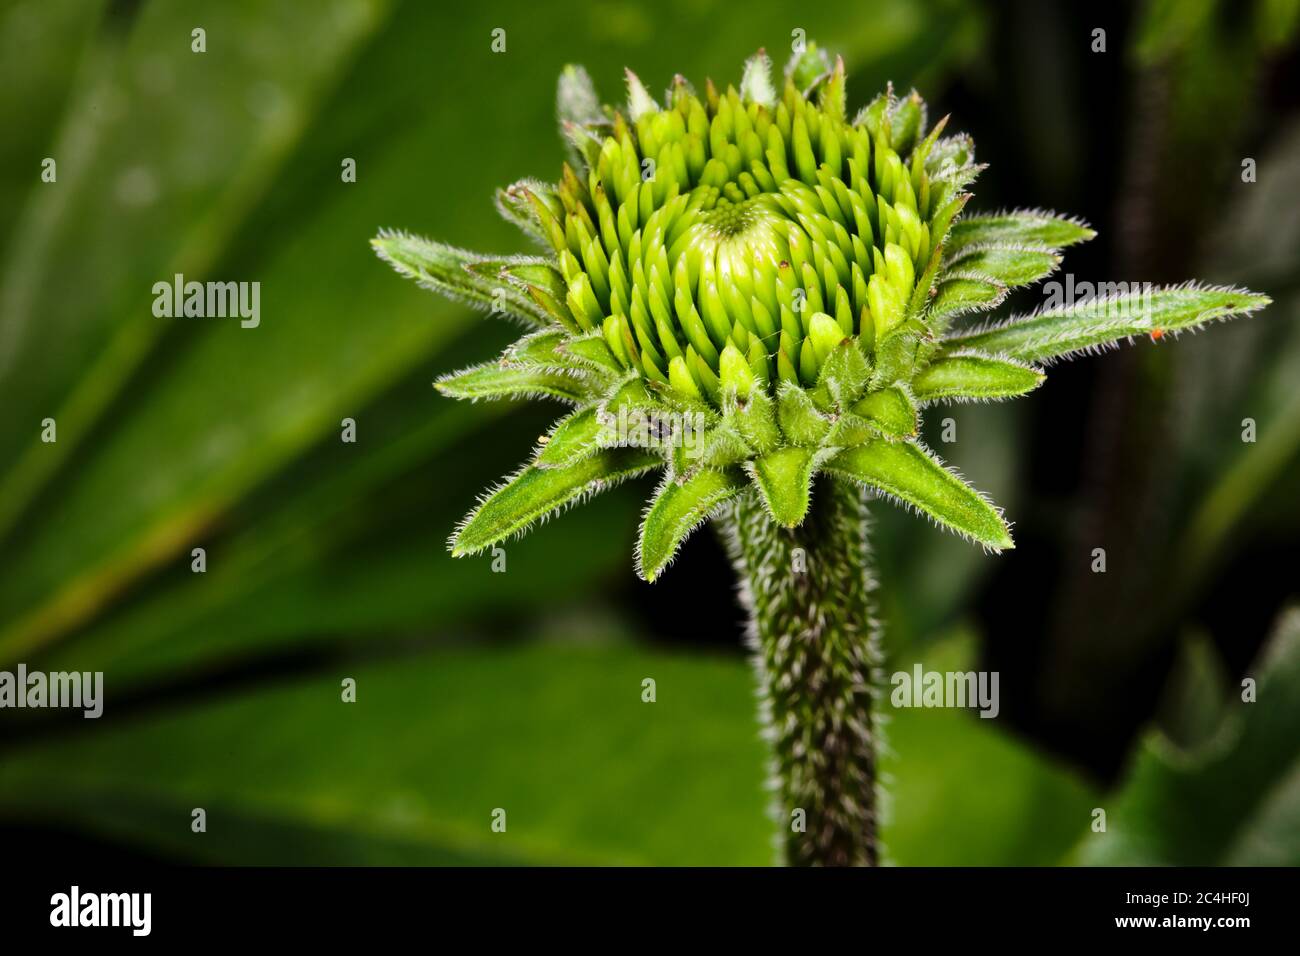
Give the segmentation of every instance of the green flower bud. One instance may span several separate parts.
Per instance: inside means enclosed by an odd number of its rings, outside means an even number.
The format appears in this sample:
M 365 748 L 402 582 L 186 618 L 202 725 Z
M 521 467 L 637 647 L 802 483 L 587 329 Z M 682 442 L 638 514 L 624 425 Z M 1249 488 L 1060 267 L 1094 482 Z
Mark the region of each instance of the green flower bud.
M 779 92 L 763 51 L 746 62 L 738 89 L 706 83 L 701 96 L 677 76 L 661 105 L 630 70 L 626 110 L 601 106 L 585 70 L 565 68 L 556 100 L 569 154 L 556 185 L 525 181 L 497 193 L 498 210 L 548 250 L 545 256 L 488 257 L 402 234 L 381 234 L 374 246 L 398 270 L 422 284 L 531 327 L 500 359 L 447 375 L 435 386 L 458 398 L 549 398 L 574 406 L 541 441 L 530 462 L 482 500 L 451 539 L 453 555 L 475 554 L 620 481 L 663 470 L 642 523 L 635 566 L 648 581 L 662 573 L 693 528 L 723 516 L 751 616 L 783 807 L 813 807 L 818 824 L 785 844 L 794 862 L 876 863 L 875 792 L 864 488 L 910 507 L 993 551 L 1013 546 L 1002 513 L 918 442 L 920 406 L 937 402 L 1005 399 L 1025 394 L 1043 383 L 1037 364 L 1145 334 L 1156 337 L 1262 307 L 1268 299 L 1239 290 L 1185 285 L 1116 298 L 1054 304 L 1001 323 L 954 322 L 959 315 L 995 308 L 1011 289 L 1038 281 L 1057 267 L 1062 248 L 1093 236 L 1086 225 L 1044 212 L 1017 212 L 961 217 L 979 168 L 968 136 L 942 136 L 944 119 L 929 129 L 924 101 L 915 93 L 900 101 L 889 89 L 849 119 L 844 66 L 811 44 L 789 63 Z M 819 475 L 817 513 L 807 521 Z M 822 745 L 837 739 L 833 761 Z
M 799 524 L 810 499 L 808 483 L 821 472 L 872 488 L 995 550 L 1011 546 L 1007 527 L 997 510 L 917 443 L 917 402 L 1002 399 L 1031 391 L 1044 377 L 1033 364 L 1155 330 L 1174 331 L 1261 307 L 1267 299 L 1237 290 L 1182 286 L 1151 293 L 1129 313 L 1110 303 L 1069 304 L 993 326 L 952 322 L 960 313 L 993 309 L 1011 288 L 1036 282 L 1058 266 L 1060 249 L 1093 236 L 1086 225 L 1046 213 L 1020 212 L 960 218 L 980 168 L 968 136 L 942 136 L 946 119 L 927 130 L 926 106 L 915 92 L 901 101 L 889 89 L 853 116 L 847 110 L 844 66 L 810 43 L 786 68 L 784 87 L 774 85 L 770 62 L 762 51 L 746 63 L 738 87 L 706 83 L 702 95 L 677 76 L 661 104 L 629 70 L 626 108 L 601 107 L 585 70 L 565 68 L 557 99 L 569 156 L 555 185 L 526 180 L 497 193 L 499 211 L 549 250 L 544 257 L 485 257 L 400 234 L 382 234 L 374 245 L 398 270 L 437 290 L 520 320 L 536 329 L 497 361 L 445 377 L 438 389 L 457 397 L 551 397 L 576 406 L 553 432 L 557 444 L 483 502 L 453 539 L 455 554 L 479 551 L 584 495 L 657 467 L 670 472 L 646 515 L 640 554 L 657 556 L 641 572 L 655 575 L 702 515 L 752 488 L 778 523 Z M 653 420 L 695 415 L 706 434 L 688 449 L 625 436 L 613 441 L 591 423 L 632 410 Z
M 651 378 L 638 354 L 672 358 L 692 348 L 708 373 L 687 362 L 688 375 L 667 376 L 669 387 L 694 400 L 719 375 L 726 344 L 735 340 L 740 357 L 748 359 L 755 339 L 780 379 L 814 383 L 830 344 L 828 328 L 809 339 L 811 315 L 830 315 L 844 337 L 858 337 L 868 352 L 904 320 L 917 275 L 928 266 L 927 220 L 956 189 L 932 186 L 924 161 L 909 167 L 895 150 L 890 126 L 898 109 L 911 111 L 901 123 L 914 131 L 920 121 L 919 98 L 879 107 L 852 124 L 843 117 L 842 64 L 832 70 L 823 53 L 804 53 L 778 97 L 765 54 L 748 61 L 740 86 L 700 97 L 678 82 L 664 105 L 655 103 L 638 77 L 629 71 L 627 115 L 614 112 L 613 134 L 606 134 L 584 180 L 566 168 L 559 211 L 537 199 L 540 230 L 553 247 L 567 286 L 566 302 L 580 328 L 606 327 L 611 314 L 632 312 L 639 349 L 610 347 L 622 366 Z M 562 99 L 587 103 L 567 73 Z

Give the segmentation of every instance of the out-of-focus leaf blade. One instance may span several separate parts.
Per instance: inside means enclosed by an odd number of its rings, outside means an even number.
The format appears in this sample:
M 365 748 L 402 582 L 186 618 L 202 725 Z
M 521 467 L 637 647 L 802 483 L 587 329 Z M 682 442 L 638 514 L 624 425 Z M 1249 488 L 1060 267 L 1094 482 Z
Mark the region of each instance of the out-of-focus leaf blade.
M 1158 732 L 1152 732 L 1140 744 L 1122 786 L 1107 802 L 1107 831 L 1087 833 L 1076 850 L 1080 862 L 1102 865 L 1300 865 L 1300 846 L 1293 838 L 1300 829 L 1300 696 L 1294 692 L 1300 677 L 1300 610 L 1292 609 L 1285 614 L 1260 659 L 1246 675 L 1255 683 L 1255 702 L 1243 702 L 1239 688 L 1231 709 L 1215 736 L 1190 752 L 1181 751 Z
M 93 73 L 120 55 L 120 33 L 114 20 L 104 21 L 105 3 L 79 0 L 13 0 L 0 13 L 0 116 L 6 117 L 6 135 L 0 139 L 0 256 L 15 237 L 13 227 L 22 215 L 24 202 L 40 199 L 39 188 L 54 185 L 40 181 L 44 160 L 60 158 L 68 154 L 52 141 L 71 90 L 76 86 L 82 70 Z M 85 127 L 65 129 L 65 143 L 74 142 L 77 133 Z M 64 165 L 64 176 L 73 172 Z
M 761 741 L 753 730 L 752 675 L 742 663 L 609 647 L 577 648 L 551 642 L 524 648 L 450 651 L 379 664 L 364 664 L 128 722 L 110 720 L 78 737 L 6 754 L 0 765 L 0 811 L 9 817 L 57 819 L 201 861 L 238 864 L 339 863 L 762 864 L 771 861 Z M 211 840 L 190 832 L 191 808 L 204 806 Z M 356 680 L 356 703 L 341 702 L 342 678 Z M 643 680 L 656 681 L 656 702 L 643 703 Z M 506 831 L 493 833 L 493 812 L 505 810 Z
M 426 410 L 420 400 L 428 394 L 426 378 L 418 372 L 361 418 L 366 452 L 330 439 L 237 509 L 228 532 L 206 542 L 210 558 L 206 574 L 181 573 L 107 613 L 77 637 L 27 661 L 48 670 L 100 670 L 113 673 L 117 695 L 128 694 L 150 682 L 188 679 L 202 672 L 306 653 L 326 643 L 334 652 L 436 627 L 477 629 L 476 617 L 524 614 L 529 606 L 563 607 L 577 601 L 595 582 L 624 576 L 644 491 L 638 488 L 618 489 L 507 548 L 510 574 L 493 573 L 493 558 L 456 560 L 446 552 L 445 539 L 483 483 L 482 475 L 456 467 L 466 452 L 483 444 L 473 431 L 490 428 L 497 451 L 484 466 L 498 472 L 510 468 L 534 434 L 531 414 L 508 413 L 501 405 L 476 408 L 442 400 Z M 435 494 L 429 492 L 431 477 L 438 476 Z
M 999 709 L 997 717 L 980 718 L 978 708 L 898 708 L 890 698 L 898 683 L 892 681 L 882 689 L 881 705 L 887 717 L 886 734 L 888 745 L 881 756 L 881 771 L 888 775 L 887 808 L 881 834 L 888 862 L 911 866 L 1051 865 L 1060 862 L 1099 799 L 1077 775 L 1005 732 L 1006 714 Z M 962 631 L 944 637 L 922 653 L 909 652 L 888 663 L 887 671 L 914 677 L 917 665 L 925 672 L 966 673 L 978 671 L 977 634 Z
M 8 255 L 0 267 L 0 387 L 6 395 L 21 395 L 30 409 L 0 419 L 0 535 L 10 530 L 45 484 L 61 469 L 164 333 L 207 331 L 210 319 L 189 329 L 151 314 L 154 284 L 181 274 L 192 280 L 260 280 L 263 275 L 213 275 L 223 249 L 257 205 L 326 93 L 357 49 L 383 21 L 389 5 L 378 0 L 326 0 L 310 19 L 287 7 L 269 11 L 259 4 L 227 3 L 206 12 L 203 26 L 213 45 L 204 55 L 190 51 L 193 14 L 170 4 L 111 5 L 68 93 L 66 112 L 44 153 L 58 162 L 58 181 L 42 182 L 39 167 L 27 169 L 28 197 L 12 227 L 20 238 L 1 244 Z M 58 442 L 45 444 L 33 425 L 48 416 L 58 421 Z M 7 12 L 15 24 L 31 11 L 21 6 Z M 15 39 L 28 34 L 15 26 Z
M 754 731 L 753 674 L 743 662 L 613 647 L 579 647 L 548 643 L 526 648 L 441 651 L 385 663 L 347 665 L 335 672 L 146 714 L 128 722 L 89 722 L 77 732 L 6 752 L 0 764 L 0 815 L 9 820 L 56 821 L 192 861 L 232 864 L 405 864 L 468 863 L 762 865 L 771 862 L 762 741 Z M 1074 779 L 971 713 L 940 709 L 892 709 L 885 769 L 898 781 L 883 835 L 889 860 L 905 865 L 986 865 L 1053 861 L 1097 801 Z M 189 828 L 193 807 L 202 805 L 219 840 L 197 838 Z M 340 701 L 343 676 L 356 680 L 356 703 Z M 506 810 L 506 833 L 490 829 L 496 808 Z M 655 680 L 656 702 L 642 702 L 644 679 Z

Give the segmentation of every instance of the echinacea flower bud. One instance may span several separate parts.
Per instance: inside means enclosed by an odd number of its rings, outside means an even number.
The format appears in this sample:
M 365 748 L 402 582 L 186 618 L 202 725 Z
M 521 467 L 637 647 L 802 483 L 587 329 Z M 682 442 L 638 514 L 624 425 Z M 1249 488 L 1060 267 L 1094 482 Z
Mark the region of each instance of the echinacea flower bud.
M 579 498 L 660 466 L 669 472 L 647 513 L 638 553 L 640 572 L 653 579 L 692 529 L 727 499 L 755 488 L 770 517 L 791 528 L 804 520 L 815 475 L 823 472 L 901 501 L 992 550 L 1012 546 L 1001 514 L 917 441 L 918 410 L 931 401 L 1006 399 L 1030 391 L 1044 379 L 1036 364 L 1154 329 L 1166 333 L 1262 306 L 1268 300 L 1235 290 L 1186 286 L 1156 291 L 1132 317 L 1112 303 L 1069 305 L 982 329 L 955 325 L 959 315 L 994 308 L 1013 287 L 1029 285 L 1056 269 L 1061 249 L 1094 235 L 1083 223 L 1036 211 L 960 217 L 979 169 L 970 137 L 944 134 L 946 118 L 931 126 L 919 94 L 899 99 L 889 89 L 852 117 L 847 110 L 844 66 L 811 45 L 791 61 L 779 92 L 762 50 L 745 64 L 739 87 L 695 89 L 677 75 L 660 103 L 629 69 L 625 108 L 602 107 L 584 70 L 571 66 L 563 71 L 556 100 L 571 155 L 555 184 L 524 180 L 498 193 L 498 209 L 548 250 L 544 257 L 487 257 L 397 234 L 383 234 L 374 244 L 398 269 L 441 291 L 518 317 L 536 329 L 494 362 L 445 377 L 437 385 L 446 394 L 468 398 L 546 396 L 573 404 L 529 465 L 486 499 L 452 539 L 456 555 L 482 550 Z M 610 427 L 631 417 L 647 423 L 630 436 Z M 700 439 L 686 444 L 680 421 L 698 422 Z
M 872 670 L 875 659 L 864 490 L 899 501 L 993 550 L 1012 546 L 1002 514 L 918 441 L 919 410 L 928 403 L 1004 399 L 1028 393 L 1044 380 L 1039 364 L 1148 332 L 1153 339 L 1264 306 L 1268 298 L 1234 289 L 1190 285 L 1052 306 L 996 324 L 972 325 L 962 317 L 997 307 L 1011 288 L 1032 284 L 1058 267 L 1061 249 L 1094 235 L 1083 223 L 1036 210 L 961 216 L 980 168 L 969 136 L 944 134 L 945 120 L 930 127 L 922 98 L 884 93 L 849 118 L 843 65 L 810 46 L 789 63 L 779 93 L 762 50 L 746 63 L 738 88 L 706 84 L 702 96 L 677 75 L 660 104 L 630 70 L 625 110 L 602 107 L 584 70 L 569 66 L 561 75 L 557 103 L 570 158 L 556 184 L 525 180 L 498 192 L 497 209 L 545 248 L 545 256 L 489 257 L 395 233 L 374 240 L 380 255 L 424 285 L 525 322 L 532 330 L 494 361 L 446 376 L 436 384 L 443 393 L 461 398 L 546 397 L 574 406 L 540 442 L 531 462 L 484 498 L 451 539 L 453 555 L 480 552 L 575 502 L 633 476 L 664 471 L 643 518 L 636 564 L 646 580 L 660 575 L 686 537 L 708 518 L 721 517 L 749 615 L 774 766 L 786 860 L 827 865 L 878 863 Z M 790 826 L 790 813 L 807 814 L 807 829 Z

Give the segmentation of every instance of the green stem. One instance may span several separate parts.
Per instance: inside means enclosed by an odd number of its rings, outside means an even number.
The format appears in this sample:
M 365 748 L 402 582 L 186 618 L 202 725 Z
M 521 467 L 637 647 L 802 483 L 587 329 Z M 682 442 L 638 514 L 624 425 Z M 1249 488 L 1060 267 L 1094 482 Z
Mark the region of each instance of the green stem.
M 773 523 L 756 495 L 743 495 L 724 517 L 724 530 L 742 586 L 741 599 L 750 616 L 749 638 L 760 682 L 761 715 L 771 747 L 777 818 L 785 862 L 794 865 L 874 865 L 878 864 L 876 770 L 879 725 L 875 719 L 877 631 L 872 615 L 865 493 L 858 487 L 824 477 L 815 486 L 812 511 L 798 528 L 788 529 Z

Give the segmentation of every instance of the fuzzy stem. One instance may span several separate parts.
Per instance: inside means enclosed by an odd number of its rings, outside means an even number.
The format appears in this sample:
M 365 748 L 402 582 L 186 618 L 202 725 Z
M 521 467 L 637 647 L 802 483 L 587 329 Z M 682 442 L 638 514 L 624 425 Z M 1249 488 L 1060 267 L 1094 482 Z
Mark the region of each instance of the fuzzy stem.
M 865 492 L 855 486 L 823 477 L 818 480 L 809 517 L 796 529 L 783 528 L 772 521 L 756 495 L 742 496 L 723 519 L 724 530 L 741 583 L 741 599 L 750 617 L 749 640 L 760 682 L 760 714 L 771 746 L 777 821 L 781 829 L 784 861 L 793 865 L 874 865 L 878 864 L 876 779 L 877 723 L 873 706 L 876 696 L 877 630 L 872 615 Z

